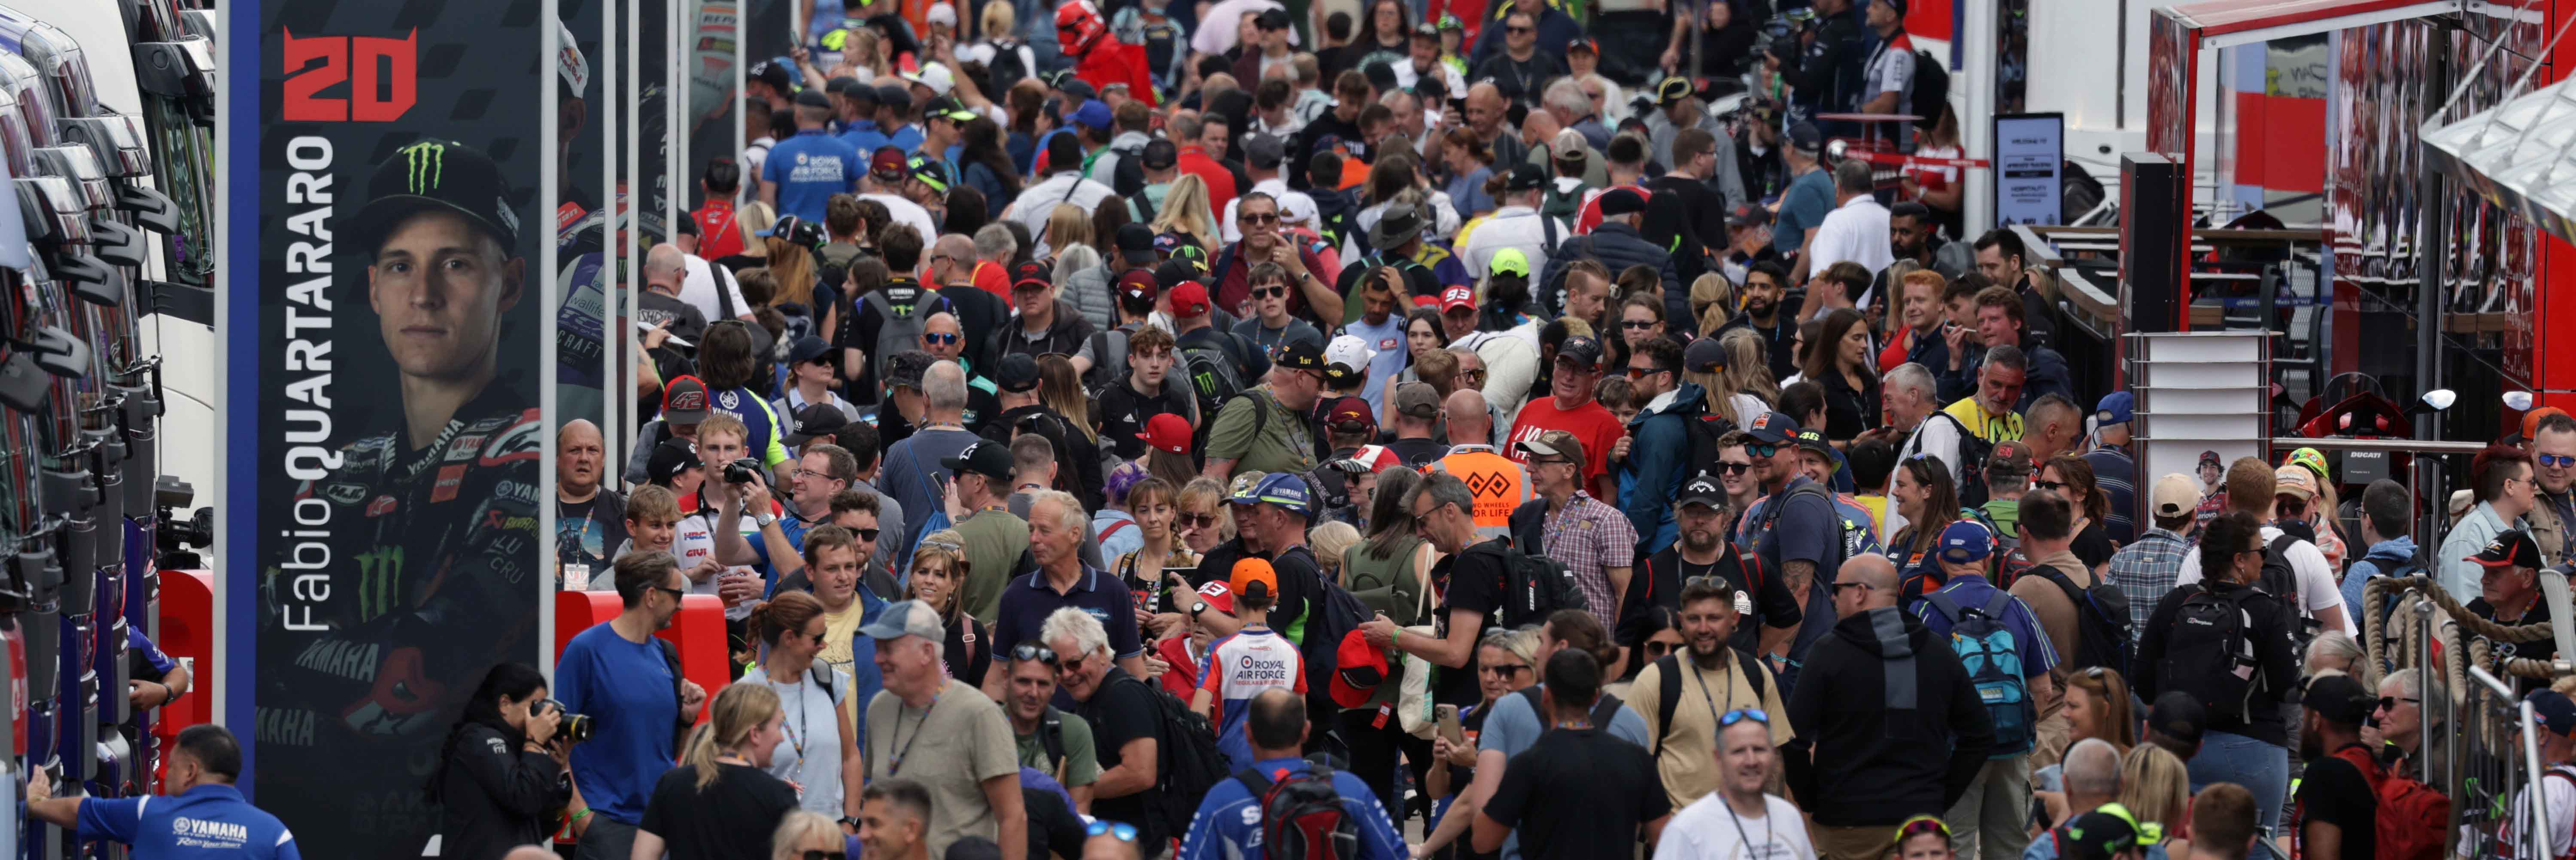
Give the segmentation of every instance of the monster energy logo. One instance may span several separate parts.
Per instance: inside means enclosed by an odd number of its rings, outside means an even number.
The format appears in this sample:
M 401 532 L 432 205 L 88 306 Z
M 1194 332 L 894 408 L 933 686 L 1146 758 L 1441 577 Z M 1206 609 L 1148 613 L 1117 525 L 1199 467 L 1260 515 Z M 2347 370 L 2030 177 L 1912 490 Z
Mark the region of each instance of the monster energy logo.
M 399 590 L 404 566 L 403 547 L 389 546 L 358 555 L 355 559 L 360 568 L 359 599 L 359 621 L 364 622 L 392 612 L 400 601 Z
M 423 141 L 404 147 L 401 151 L 406 160 L 406 174 L 408 190 L 414 194 L 425 194 L 439 186 L 443 176 L 443 162 L 446 144 L 435 141 Z

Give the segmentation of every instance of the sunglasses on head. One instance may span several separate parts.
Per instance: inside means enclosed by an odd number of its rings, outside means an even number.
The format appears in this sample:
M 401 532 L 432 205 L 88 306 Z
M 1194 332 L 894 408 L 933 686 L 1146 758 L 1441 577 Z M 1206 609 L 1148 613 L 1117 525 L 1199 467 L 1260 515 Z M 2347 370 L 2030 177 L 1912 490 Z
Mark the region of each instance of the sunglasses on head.
M 1686 588 L 1706 587 L 1719 591 L 1721 596 L 1731 597 L 1736 588 L 1733 582 L 1720 575 L 1712 574 L 1685 578 L 1682 585 Z
M 1944 821 L 1939 817 L 1927 815 L 1917 815 L 1903 822 L 1896 831 L 1895 841 L 1900 844 L 1910 837 L 1927 834 L 1937 834 L 1945 838 L 1951 837 L 1951 831 Z
M 1769 725 L 1770 721 L 1766 712 L 1760 709 L 1746 708 L 1740 708 L 1728 712 L 1721 716 L 1719 721 L 1722 728 L 1731 726 L 1748 719 L 1763 725 Z
M 1133 843 L 1137 840 L 1138 830 L 1134 825 L 1122 822 L 1102 820 L 1093 822 L 1086 828 L 1086 835 L 1094 837 L 1110 834 L 1120 841 Z
M 1011 653 L 1012 659 L 1017 662 L 1035 661 L 1050 667 L 1059 666 L 1060 658 L 1052 649 L 1033 644 L 1021 644 L 1014 647 Z

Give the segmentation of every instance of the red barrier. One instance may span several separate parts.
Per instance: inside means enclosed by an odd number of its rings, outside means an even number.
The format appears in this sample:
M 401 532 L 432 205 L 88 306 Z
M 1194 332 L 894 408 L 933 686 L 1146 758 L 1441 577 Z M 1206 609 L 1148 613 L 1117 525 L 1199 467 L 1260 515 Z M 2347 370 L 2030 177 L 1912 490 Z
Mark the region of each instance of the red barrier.
M 215 584 L 211 570 L 164 570 L 159 572 L 159 632 L 154 643 L 171 659 L 189 667 L 191 692 L 154 713 L 153 734 L 165 739 L 162 749 L 169 749 L 179 730 L 210 721 L 210 711 L 219 681 L 215 657 L 220 644 L 215 631 Z
M 671 626 L 656 634 L 678 646 L 682 673 L 707 691 L 707 702 L 701 705 L 697 720 L 704 721 L 715 694 L 735 677 L 729 659 L 726 623 L 721 600 L 711 595 L 687 595 Z M 554 653 L 557 659 L 574 636 L 592 626 L 613 620 L 622 610 L 618 595 L 614 591 L 566 591 L 557 593 Z

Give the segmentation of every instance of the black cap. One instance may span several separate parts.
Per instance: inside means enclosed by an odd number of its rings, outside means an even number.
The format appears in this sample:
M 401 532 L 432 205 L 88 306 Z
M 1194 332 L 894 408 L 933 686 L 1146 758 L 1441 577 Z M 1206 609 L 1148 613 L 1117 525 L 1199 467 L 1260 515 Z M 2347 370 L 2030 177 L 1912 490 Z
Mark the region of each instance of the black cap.
M 667 483 L 680 474 L 701 465 L 695 453 L 693 443 L 679 438 L 664 441 L 655 447 L 647 463 L 647 477 L 654 483 Z
M 801 365 L 825 356 L 829 350 L 828 342 L 817 336 L 807 335 L 796 338 L 791 342 L 788 352 L 788 362 L 790 366 Z
M 2377 706 L 2377 698 L 2356 679 L 2346 674 L 2337 673 L 2319 676 L 2309 681 L 2302 694 L 2301 701 L 2307 709 L 2316 711 L 2320 716 L 2338 726 L 2359 727 Z
M 2187 692 L 2169 691 L 2159 696 L 2150 709 L 2147 726 L 2150 731 L 2196 749 L 2203 739 L 2208 716 L 2205 706 Z
M 1829 457 L 1833 450 L 1830 443 L 1821 431 L 1813 428 L 1802 428 L 1793 436 L 1798 447 L 1825 454 Z
M 745 80 L 764 83 L 781 92 L 787 91 L 792 85 L 789 73 L 784 65 L 768 61 L 759 61 L 748 68 Z
M 994 382 L 1003 392 L 1024 393 L 1035 390 L 1039 383 L 1039 371 L 1032 356 L 1025 353 L 1010 353 L 1000 358 Z
M 1436 40 L 1439 38 L 1439 30 L 1436 24 L 1430 21 L 1425 21 L 1416 23 L 1411 31 L 1413 36 L 1419 38 L 1428 38 Z
M 1009 481 L 1013 475 L 1013 459 L 1008 444 L 986 440 L 973 443 L 956 457 L 942 458 L 941 465 L 958 475 L 977 474 L 999 481 Z
M 1634 188 L 1617 187 L 1604 192 L 1597 198 L 1601 214 L 1605 216 L 1613 216 L 1645 212 L 1647 205 L 1646 196 Z
M 1156 281 L 1165 291 L 1182 284 L 1197 281 L 1204 273 L 1204 268 L 1189 260 L 1176 256 L 1157 265 L 1152 272 Z
M 1820 152 L 1823 146 L 1823 136 L 1816 126 L 1810 123 L 1802 122 L 1789 127 L 1787 141 L 1789 147 L 1810 154 Z
M 1690 98 L 1693 94 L 1691 83 L 1686 76 L 1667 77 L 1659 86 L 1656 93 L 1656 100 L 1659 105 L 1668 106 Z
M 827 108 L 831 107 L 831 102 L 824 92 L 809 88 L 801 90 L 794 95 L 794 104 L 800 107 L 814 107 Z
M 1255 20 L 1256 27 L 1266 31 L 1274 31 L 1287 29 L 1290 23 L 1287 13 L 1282 9 L 1274 7 L 1260 12 Z
M 1154 230 L 1145 223 L 1130 222 L 1120 226 L 1115 235 L 1115 244 L 1126 264 L 1134 266 L 1142 266 L 1155 262 L 1154 241 Z
M 1274 364 L 1290 369 L 1322 372 L 1326 368 L 1321 347 L 1304 340 L 1295 340 L 1282 345 L 1274 359 Z
M 877 87 L 877 104 L 899 104 L 909 106 L 913 97 L 906 86 L 890 84 Z
M 1577 335 L 1568 337 L 1557 348 L 1557 356 L 1559 360 L 1571 361 L 1583 367 L 1590 368 L 1598 366 L 1603 353 L 1602 346 L 1597 339 L 1586 336 Z
M 810 404 L 794 414 L 793 423 L 782 439 L 782 444 L 792 447 L 799 447 L 816 438 L 835 434 L 849 423 L 848 415 L 838 406 L 830 403 Z
M 1517 191 L 1538 190 L 1544 188 L 1548 182 L 1544 168 L 1525 162 L 1512 165 L 1507 175 L 1505 186 L 1506 191 Z
M 2063 860 L 2108 860 L 2124 852 L 2140 847 L 2144 836 L 2132 816 L 2116 803 L 2106 806 L 2122 810 L 2116 813 L 2110 809 L 2098 808 L 2075 816 L 2059 829 L 2059 844 Z
M 376 167 L 367 186 L 367 202 L 356 214 L 352 231 L 358 248 L 371 255 L 380 250 L 383 242 L 407 217 L 427 212 L 452 212 L 498 239 L 508 256 L 516 256 L 520 223 L 509 201 L 513 193 L 498 165 L 481 151 L 451 140 L 425 139 L 400 148 Z
M 1713 477 L 1705 472 L 1688 479 L 1675 500 L 1678 507 L 1698 505 L 1715 509 L 1724 509 L 1728 498 L 1723 486 Z
M 1068 96 L 1072 97 L 1072 105 L 1078 108 L 1081 102 L 1089 101 L 1098 99 L 1099 95 L 1097 91 L 1089 82 L 1076 78 L 1067 78 L 1057 88 Z
M 826 82 L 825 89 L 830 94 L 848 97 L 861 96 L 873 100 L 874 95 L 872 87 L 863 83 L 853 76 L 833 77 Z
M 1170 169 L 1176 166 L 1178 148 L 1175 142 L 1167 138 L 1155 138 L 1147 143 L 1141 154 L 1140 165 L 1148 170 L 1161 170 Z

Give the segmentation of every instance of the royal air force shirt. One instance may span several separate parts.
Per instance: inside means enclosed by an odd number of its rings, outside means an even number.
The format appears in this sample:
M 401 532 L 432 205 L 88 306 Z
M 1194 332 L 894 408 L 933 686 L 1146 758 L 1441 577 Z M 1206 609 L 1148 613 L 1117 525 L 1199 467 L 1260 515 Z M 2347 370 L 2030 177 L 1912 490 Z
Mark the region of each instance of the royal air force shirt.
M 822 223 L 830 196 L 851 191 L 864 171 L 863 157 L 847 143 L 827 135 L 820 129 L 809 129 L 774 145 L 762 168 L 761 179 L 777 186 L 777 210 L 780 215 L 793 214 L 808 221 Z
M 274 816 L 250 805 L 233 785 L 201 784 L 178 796 L 143 796 L 119 799 L 86 798 L 79 806 L 78 835 L 83 840 L 106 839 L 134 846 L 133 856 L 155 858 L 259 858 L 263 860 L 301 860 L 290 831 Z

